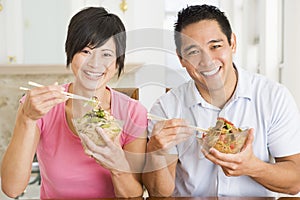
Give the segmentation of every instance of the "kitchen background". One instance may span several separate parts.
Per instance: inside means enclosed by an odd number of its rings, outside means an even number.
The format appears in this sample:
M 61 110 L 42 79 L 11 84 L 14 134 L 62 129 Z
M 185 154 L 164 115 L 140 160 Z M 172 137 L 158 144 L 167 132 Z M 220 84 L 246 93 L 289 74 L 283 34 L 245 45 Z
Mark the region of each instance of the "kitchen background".
M 300 92 L 298 88 L 300 69 L 299 65 L 300 27 L 300 1 L 296 0 L 38 0 L 0 0 L 0 161 L 9 141 L 14 124 L 18 100 L 25 92 L 18 90 L 19 86 L 27 86 L 27 82 L 31 80 L 43 84 L 51 84 L 55 82 L 64 83 L 72 81 L 72 75 L 65 65 L 64 43 L 66 35 L 67 25 L 72 15 L 87 6 L 103 6 L 120 17 L 125 24 L 128 36 L 125 73 L 118 79 L 116 78 L 110 82 L 111 87 L 137 87 L 140 91 L 140 101 L 149 109 L 156 98 L 165 92 L 165 88 L 172 88 L 188 80 L 188 76 L 180 65 L 176 56 L 172 30 L 176 14 L 179 10 L 187 5 L 207 3 L 215 5 L 225 12 L 231 22 L 233 31 L 237 34 L 237 52 L 234 59 L 236 64 L 251 71 L 260 73 L 287 86 L 295 98 L 300 109 Z

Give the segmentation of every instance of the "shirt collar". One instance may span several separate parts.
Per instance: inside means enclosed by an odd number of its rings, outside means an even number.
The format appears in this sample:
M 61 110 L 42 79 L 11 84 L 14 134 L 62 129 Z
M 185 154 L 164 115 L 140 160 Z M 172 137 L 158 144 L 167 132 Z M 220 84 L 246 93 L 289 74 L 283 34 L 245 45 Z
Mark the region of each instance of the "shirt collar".
M 248 98 L 250 101 L 251 99 L 251 94 L 252 88 L 251 79 L 252 75 L 244 69 L 243 68 L 239 68 L 234 65 L 234 66 L 236 69 L 238 76 L 238 81 L 233 97 L 234 99 L 241 98 Z
M 186 105 L 187 107 L 191 107 L 195 105 L 200 104 L 204 106 L 212 106 L 206 102 L 201 95 L 198 90 L 194 81 L 194 80 L 191 79 L 188 84 L 187 93 L 190 95 L 186 95 L 185 99 Z

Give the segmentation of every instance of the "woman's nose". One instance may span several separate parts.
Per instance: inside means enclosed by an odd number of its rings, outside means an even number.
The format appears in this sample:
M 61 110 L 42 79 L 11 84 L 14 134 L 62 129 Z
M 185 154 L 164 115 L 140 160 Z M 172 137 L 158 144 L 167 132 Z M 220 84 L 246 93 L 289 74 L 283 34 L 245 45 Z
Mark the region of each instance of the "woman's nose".
M 96 53 L 94 53 L 90 55 L 87 60 L 87 65 L 91 67 L 95 68 L 99 67 L 100 62 L 99 59 L 100 56 L 99 55 L 98 57 Z

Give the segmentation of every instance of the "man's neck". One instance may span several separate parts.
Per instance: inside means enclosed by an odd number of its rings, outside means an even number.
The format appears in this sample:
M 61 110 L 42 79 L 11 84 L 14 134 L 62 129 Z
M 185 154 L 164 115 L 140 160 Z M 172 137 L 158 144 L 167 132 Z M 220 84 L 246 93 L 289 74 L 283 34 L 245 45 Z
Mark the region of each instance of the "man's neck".
M 224 82 L 224 87 L 219 89 L 213 90 L 208 91 L 208 90 L 201 88 L 200 89 L 197 85 L 198 90 L 203 98 L 209 103 L 219 108 L 223 108 L 225 105 L 231 98 L 235 91 L 238 80 L 238 75 L 236 69 L 234 68 L 232 72 L 232 74 L 228 75 L 233 77 L 233 81 L 232 78 L 229 82 L 225 83 Z

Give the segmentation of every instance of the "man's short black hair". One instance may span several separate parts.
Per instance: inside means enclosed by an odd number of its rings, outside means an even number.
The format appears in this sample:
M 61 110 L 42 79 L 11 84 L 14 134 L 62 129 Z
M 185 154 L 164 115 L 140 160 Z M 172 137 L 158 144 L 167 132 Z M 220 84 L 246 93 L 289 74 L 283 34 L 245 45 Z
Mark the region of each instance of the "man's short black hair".
M 231 43 L 231 38 L 232 30 L 229 21 L 225 15 L 224 12 L 220 11 L 217 7 L 210 5 L 202 4 L 204 5 L 197 5 L 189 6 L 185 8 L 178 12 L 177 18 L 177 22 L 174 24 L 174 28 L 175 32 L 174 34 L 176 47 L 179 53 L 180 53 L 181 49 L 181 31 L 187 26 L 191 24 L 196 23 L 203 20 L 212 20 L 216 21 L 219 25 L 221 29 L 221 30 L 226 36 L 229 43 L 230 45 Z

